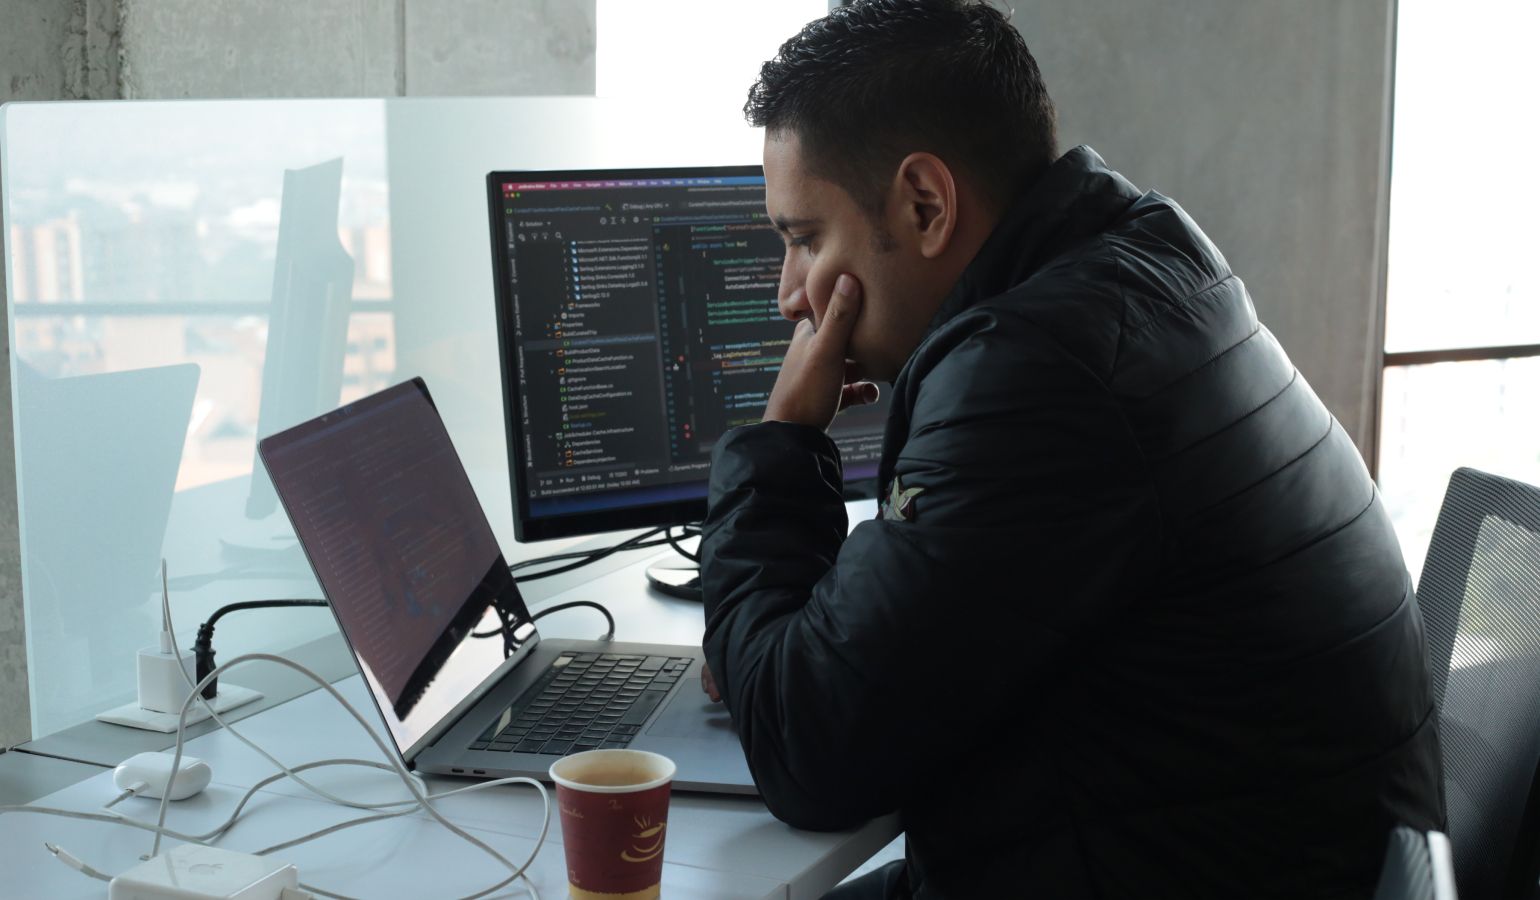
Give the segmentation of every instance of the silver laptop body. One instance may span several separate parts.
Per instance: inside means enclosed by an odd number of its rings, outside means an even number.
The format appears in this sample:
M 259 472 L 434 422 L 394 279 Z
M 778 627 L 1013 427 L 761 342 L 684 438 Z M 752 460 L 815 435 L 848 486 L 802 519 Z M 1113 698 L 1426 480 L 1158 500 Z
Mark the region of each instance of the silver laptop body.
M 675 788 L 720 793 L 757 793 L 725 707 L 710 702 L 700 688 L 701 650 L 691 646 L 540 639 L 423 380 L 414 378 L 260 441 L 260 455 L 391 736 L 407 765 L 423 772 L 491 778 L 524 775 L 549 780 L 548 769 L 555 758 L 592 747 L 623 746 L 665 754 L 677 763 Z M 555 717 L 566 723 L 560 730 L 546 725 Z

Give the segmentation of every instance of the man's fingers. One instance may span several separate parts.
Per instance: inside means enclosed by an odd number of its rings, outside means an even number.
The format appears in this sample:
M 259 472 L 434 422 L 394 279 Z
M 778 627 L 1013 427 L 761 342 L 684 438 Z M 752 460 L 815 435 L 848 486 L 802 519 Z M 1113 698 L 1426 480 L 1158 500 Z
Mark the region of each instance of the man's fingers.
M 836 281 L 835 287 L 818 328 L 815 340 L 822 346 L 838 349 L 842 359 L 861 305 L 862 295 L 860 282 L 849 274 L 841 274 Z
M 850 384 L 844 385 L 842 389 L 839 409 L 843 410 L 848 408 L 875 403 L 879 397 L 880 393 L 877 385 L 871 382 L 857 382 Z

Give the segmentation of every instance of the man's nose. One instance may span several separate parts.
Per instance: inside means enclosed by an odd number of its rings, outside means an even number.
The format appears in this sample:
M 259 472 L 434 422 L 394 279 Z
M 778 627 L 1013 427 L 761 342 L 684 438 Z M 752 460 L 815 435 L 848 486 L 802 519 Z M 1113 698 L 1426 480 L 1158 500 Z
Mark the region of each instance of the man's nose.
M 780 313 L 786 320 L 795 321 L 812 316 L 812 311 L 805 288 L 799 286 L 781 297 L 778 303 Z
M 804 289 L 805 273 L 801 267 L 795 264 L 792 253 L 788 252 L 784 257 L 778 289 L 778 305 L 780 313 L 784 318 L 794 321 L 810 313 Z

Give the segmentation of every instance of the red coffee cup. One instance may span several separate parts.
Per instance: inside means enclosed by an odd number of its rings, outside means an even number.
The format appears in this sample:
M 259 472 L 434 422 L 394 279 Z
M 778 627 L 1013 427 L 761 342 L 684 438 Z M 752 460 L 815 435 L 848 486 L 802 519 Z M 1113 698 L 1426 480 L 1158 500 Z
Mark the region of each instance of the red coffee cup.
M 671 783 L 677 767 L 669 758 L 652 752 L 622 749 L 600 749 L 566 756 L 552 765 L 549 772 L 556 785 L 571 896 L 580 900 L 650 900 L 659 896 Z

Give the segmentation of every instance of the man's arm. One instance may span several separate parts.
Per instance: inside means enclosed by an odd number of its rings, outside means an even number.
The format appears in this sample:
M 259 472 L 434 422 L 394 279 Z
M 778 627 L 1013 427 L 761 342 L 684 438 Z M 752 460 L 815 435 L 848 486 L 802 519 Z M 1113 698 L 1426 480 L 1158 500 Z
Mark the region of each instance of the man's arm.
M 1125 600 L 1141 548 L 1155 544 L 1155 513 L 1148 480 L 1113 400 L 1096 380 L 1051 344 L 991 318 L 963 338 L 922 381 L 896 476 L 904 489 L 918 489 L 905 519 L 862 522 L 846 540 L 837 451 L 822 430 L 802 424 L 769 422 L 729 432 L 714 452 L 711 497 L 702 548 L 707 617 L 706 655 L 766 802 L 777 816 L 798 827 L 840 829 L 898 807 L 920 771 L 934 778 L 951 759 L 984 746 L 991 718 L 1064 663 L 1070 648 Z

